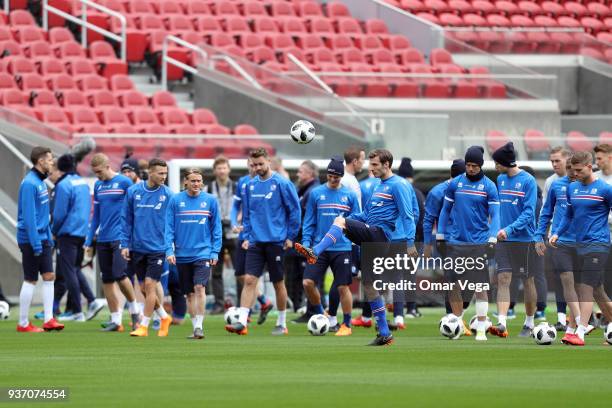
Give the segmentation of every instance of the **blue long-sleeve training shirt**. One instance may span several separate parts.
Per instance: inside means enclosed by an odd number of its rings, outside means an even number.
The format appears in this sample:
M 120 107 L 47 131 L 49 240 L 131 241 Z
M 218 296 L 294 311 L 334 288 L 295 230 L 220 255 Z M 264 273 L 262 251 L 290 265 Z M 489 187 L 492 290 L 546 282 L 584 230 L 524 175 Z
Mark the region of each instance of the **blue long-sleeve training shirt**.
M 55 185 L 52 232 L 56 236 L 65 236 L 86 237 L 88 230 L 88 225 L 91 214 L 91 194 L 89 186 L 85 180 L 77 174 L 67 174 Z
M 331 189 L 325 184 L 317 187 L 312 190 L 306 205 L 306 210 L 302 230 L 302 242 L 304 246 L 311 247 L 319 243 L 323 238 L 333 223 L 334 219 L 339 216 L 347 217 L 351 214 L 359 212 L 359 204 L 358 199 L 355 193 L 346 187 L 341 187 L 338 189 Z M 327 251 L 350 251 L 352 244 L 344 235 L 335 244 L 327 249 Z
M 424 243 L 430 244 L 434 241 L 433 228 L 440 216 L 444 202 L 444 197 L 451 180 L 447 180 L 434 186 L 429 192 L 426 197 L 425 210 L 423 221 Z M 452 233 L 452 219 L 449 217 L 446 227 L 447 233 Z
M 232 226 L 239 226 L 238 215 L 241 211 L 242 207 L 242 203 L 246 194 L 248 182 L 253 178 L 249 175 L 245 175 L 238 180 L 236 187 L 235 193 L 233 199 L 232 207 L 230 211 L 230 221 Z M 238 236 L 238 241 L 240 242 L 244 241 L 245 237 L 244 231 L 241 231 Z
M 133 185 L 132 181 L 127 177 L 118 173 L 112 179 L 103 181 L 97 180 L 94 186 L 94 204 L 92 220 L 89 229 L 85 244 L 90 247 L 94 236 L 99 227 L 97 242 L 101 243 L 118 241 L 121 239 L 122 229 L 121 215 L 128 188 Z
M 500 203 L 500 225 L 506 232 L 508 242 L 533 242 L 534 240 L 536 217 L 537 191 L 537 185 L 535 179 L 530 174 L 525 171 L 521 171 L 512 177 L 508 177 L 507 174 L 499 174 L 497 181 L 498 191 Z
M 438 234 L 442 235 L 449 243 L 466 243 L 481 244 L 489 242 L 495 242 L 500 223 L 498 194 L 495 184 L 484 175 L 480 180 L 474 182 L 469 180 L 465 173 L 451 180 L 445 194 L 444 204 L 438 222 Z M 453 219 L 452 229 L 449 224 L 449 219 Z
M 404 227 L 405 223 L 401 218 L 396 221 L 395 228 L 391 235 L 391 242 L 408 242 L 409 244 L 413 244 L 415 240 L 418 218 L 419 220 L 419 207 L 416 192 L 409 182 L 406 185 L 409 191 L 411 199 L 412 216 L 413 222 L 411 222 L 407 232 Z
M 203 192 L 194 198 L 184 191 L 171 197 L 166 212 L 165 238 L 166 250 L 166 256 L 175 255 L 178 263 L 188 263 L 206 259 L 217 259 L 222 246 L 222 227 L 220 214 L 216 198 L 213 195 Z
M 569 185 L 567 193 L 567 210 L 558 227 L 552 230 L 553 235 L 561 236 L 572 226 L 574 227 L 578 248 L 587 247 L 585 244 L 609 244 L 610 240 L 610 235 L 608 225 L 608 217 L 612 203 L 612 187 L 600 179 L 596 179 L 595 181 L 587 185 L 585 185 L 578 181 L 573 182 Z
M 415 222 L 413 214 L 412 203 L 412 198 L 409 193 L 410 190 L 404 187 L 409 183 L 406 180 L 393 174 L 392 176 L 380 182 L 374 189 L 373 193 L 370 199 L 364 206 L 362 212 L 347 217 L 370 225 L 382 228 L 387 238 L 390 240 L 396 224 L 397 220 L 401 219 L 404 224 L 404 231 L 410 231 L 411 225 Z
M 128 190 L 122 211 L 122 226 L 121 247 L 145 254 L 162 253 L 166 252 L 165 235 L 166 212 L 172 193 L 170 189 L 164 185 L 151 189 L 145 182 L 131 186 Z
M 375 177 L 369 177 L 364 179 L 359 183 L 362 196 L 362 202 L 364 206 L 368 203 L 370 199 L 375 187 L 380 183 L 380 179 Z
M 32 246 L 34 253 L 42 253 L 42 242 L 46 240 L 51 240 L 50 221 L 49 196 L 48 189 L 44 182 L 45 176 L 35 169 L 33 169 L 27 173 L 22 182 L 19 189 L 17 227 L 17 240 L 19 244 L 29 244 Z
M 243 207 L 243 222 L 245 239 L 252 243 L 282 243 L 287 239 L 293 240 L 297 237 L 301 224 L 301 210 L 295 186 L 288 180 L 274 172 L 268 179 L 262 181 L 258 175 L 251 180 L 247 187 L 247 191 L 242 203 Z
M 551 231 L 556 230 L 565 216 L 567 209 L 567 191 L 570 184 L 569 177 L 565 176 L 554 181 L 551 185 L 547 196 L 541 211 L 538 223 L 538 227 L 535 234 L 537 241 L 545 241 L 547 229 L 552 219 Z M 558 238 L 560 243 L 573 243 L 576 239 L 574 228 L 572 223 L 564 234 Z

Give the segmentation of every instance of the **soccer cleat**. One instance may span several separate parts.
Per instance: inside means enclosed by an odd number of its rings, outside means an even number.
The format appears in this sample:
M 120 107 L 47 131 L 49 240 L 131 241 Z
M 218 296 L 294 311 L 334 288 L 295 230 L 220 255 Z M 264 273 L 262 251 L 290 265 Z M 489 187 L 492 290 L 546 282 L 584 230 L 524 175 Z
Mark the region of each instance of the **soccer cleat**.
M 564 324 L 558 321 L 554 326 L 557 332 L 563 332 L 567 330 L 567 326 Z
M 367 345 L 370 346 L 389 346 L 393 344 L 394 343 L 394 339 L 392 333 L 387 336 L 383 336 L 379 334 L 377 334 L 376 338 L 371 342 Z
M 567 338 L 564 344 L 576 346 L 584 346 L 585 344 L 584 340 L 582 339 L 577 335 L 572 335 L 571 337 Z
M 160 326 L 158 333 L 158 337 L 164 337 L 168 336 L 169 328 L 172 322 L 172 317 L 168 315 L 165 319 L 161 319 L 161 323 Z
M 406 318 L 411 318 L 409 319 L 418 318 L 422 317 L 422 313 L 417 310 L 412 310 L 407 313 Z
M 240 335 L 247 335 L 248 333 L 248 328 L 241 323 L 239 322 L 229 325 L 225 325 L 225 330 L 231 333 L 234 333 Z
M 362 315 L 357 318 L 351 320 L 351 326 L 369 328 L 372 326 L 372 321 L 371 317 L 368 321 L 364 320 Z
M 565 344 L 569 344 L 570 339 L 575 336 L 577 336 L 576 334 L 572 333 L 565 333 L 564 337 L 561 340 L 562 343 Z
M 17 328 L 17 332 L 24 332 L 39 333 L 44 331 L 44 330 L 36 326 L 34 326 L 31 322 L 26 326 L 20 326 L 18 323 Z
M 596 328 L 594 325 L 589 324 L 587 327 L 585 334 L 586 335 L 588 335 L 592 333 Z
M 203 329 L 199 328 L 194 329 L 194 330 L 192 335 L 187 337 L 187 339 L 194 340 L 204 339 L 204 336 Z
M 472 333 L 465 321 L 466 320 L 461 320 L 462 325 L 463 329 L 463 335 L 466 336 L 472 336 Z
M 107 327 L 111 324 L 112 324 L 112 321 L 111 320 L 107 320 L 109 321 L 101 322 L 100 324 L 103 329 Z
M 317 256 L 316 256 L 311 248 L 304 247 L 304 246 L 299 243 L 295 243 L 294 247 L 296 251 L 297 252 L 301 255 L 305 257 L 308 264 L 316 264 L 317 260 Z
M 119 325 L 113 322 L 112 322 L 105 327 L 106 328 L 101 329 L 101 331 L 106 332 L 122 332 L 125 330 L 124 329 L 123 325 Z
M 265 303 L 267 304 L 262 305 L 259 316 L 257 322 L 258 325 L 262 325 L 266 320 L 267 316 L 273 308 L 273 304 L 269 301 Z
M 139 326 L 139 327 L 131 332 L 130 331 L 130 336 L 135 337 L 147 337 L 148 335 L 148 327 L 144 326 Z
M 397 323 L 389 321 L 387 321 L 388 326 L 391 331 L 401 330 L 405 330 L 406 326 L 405 323 Z
M 488 340 L 486 336 L 486 331 L 482 330 L 483 331 L 477 331 L 476 333 L 475 340 L 478 341 L 486 341 Z
M 51 318 L 50 320 L 45 323 L 44 323 L 42 327 L 44 331 L 60 331 L 64 329 L 64 325 L 60 323 L 57 322 L 55 318 Z
M 489 333 L 490 333 L 495 336 L 501 337 L 503 338 L 508 337 L 509 334 L 508 331 L 504 325 L 500 323 L 496 324 L 498 325 L 492 325 L 489 329 Z
M 540 321 L 545 321 L 546 319 L 545 312 L 543 311 L 536 311 L 534 316 L 535 320 Z
M 341 325 L 337 324 L 333 326 L 330 326 L 329 330 L 327 330 L 331 333 L 335 333 L 339 331 L 340 327 L 340 326 Z
M 524 325 L 520 332 L 518 336 L 521 337 L 530 337 L 534 336 L 532 334 L 533 328 L 527 327 L 529 326 Z
M 297 324 L 304 323 L 304 324 L 308 323 L 309 320 L 312 315 L 308 313 L 306 313 L 290 321 L 293 323 Z
M 96 299 L 90 303 L 88 307 L 88 310 L 86 315 L 86 319 L 87 321 L 91 320 L 96 317 L 97 314 L 103 309 L 106 304 L 106 301 L 100 299 Z
M 39 320 L 43 320 L 44 318 L 44 311 L 41 311 L 34 314 L 34 319 Z
M 274 336 L 279 336 L 288 335 L 288 329 L 285 327 L 278 325 L 274 327 L 271 333 Z
M 73 317 L 76 315 L 69 311 L 68 311 L 60 314 L 57 319 L 59 321 L 71 321 L 75 318 Z
M 135 313 L 130 315 L 131 317 L 131 326 L 132 330 L 136 330 L 139 326 L 139 324 L 141 319 L 141 315 L 139 313 Z
M 350 336 L 352 333 L 352 329 L 343 323 L 335 334 L 335 336 Z

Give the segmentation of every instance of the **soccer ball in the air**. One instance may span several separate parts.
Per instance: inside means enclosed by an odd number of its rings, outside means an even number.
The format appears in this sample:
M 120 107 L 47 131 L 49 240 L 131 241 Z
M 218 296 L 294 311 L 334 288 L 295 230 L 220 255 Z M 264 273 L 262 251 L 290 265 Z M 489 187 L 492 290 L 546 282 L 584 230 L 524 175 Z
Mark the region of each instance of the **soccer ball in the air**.
M 442 318 L 439 323 L 439 329 L 441 334 L 446 337 L 450 339 L 456 340 L 461 336 L 462 332 L 462 324 L 460 320 L 456 317 L 447 315 Z
M 239 320 L 239 310 L 237 307 L 231 306 L 233 307 L 228 308 L 226 312 L 225 311 L 224 319 L 226 323 L 226 324 L 231 325 L 238 322 Z
M 472 333 L 476 335 L 477 327 L 477 317 L 479 317 L 475 315 L 470 319 L 469 323 L 469 327 Z M 485 323 L 485 331 L 486 333 L 491 326 L 492 326 L 492 322 L 488 316 L 486 316 Z
M 609 323 L 604 331 L 604 337 L 607 343 L 611 345 L 612 345 L 612 323 Z
M 537 344 L 542 345 L 549 345 L 553 343 L 556 338 L 557 333 L 555 327 L 546 322 L 543 322 L 539 324 L 532 330 L 532 334 Z
M 8 303 L 4 301 L 0 301 L 0 320 L 5 320 L 9 318 L 10 314 L 10 308 Z
M 328 318 L 324 315 L 320 314 L 316 314 L 311 317 L 308 322 L 307 327 L 309 332 L 314 336 L 320 336 L 324 335 L 329 331 L 330 323 Z
M 312 123 L 308 121 L 304 120 L 299 120 L 294 123 L 291 128 L 290 131 L 291 138 L 298 144 L 308 144 L 314 139 L 315 135 L 315 129 Z

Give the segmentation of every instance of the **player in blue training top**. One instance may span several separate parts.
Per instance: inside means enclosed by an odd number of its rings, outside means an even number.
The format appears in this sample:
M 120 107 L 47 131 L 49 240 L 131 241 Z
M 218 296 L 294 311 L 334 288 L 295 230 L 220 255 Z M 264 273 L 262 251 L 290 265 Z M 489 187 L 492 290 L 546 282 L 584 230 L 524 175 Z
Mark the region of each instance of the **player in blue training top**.
M 242 335 L 248 334 L 247 323 L 249 311 L 255 301 L 258 280 L 266 264 L 276 293 L 276 302 L 279 313 L 276 325 L 272 332 L 273 335 L 287 335 L 286 317 L 287 292 L 284 281 L 283 259 L 285 250 L 293 245 L 293 241 L 298 234 L 301 222 L 301 211 L 295 186 L 287 179 L 272 171 L 267 151 L 263 148 L 252 150 L 249 156 L 258 174 L 249 182 L 242 204 L 243 212 L 244 240 L 241 245 L 246 251 L 246 277 L 241 296 L 239 322 L 225 326 L 227 331 Z
M 49 195 L 47 187 L 44 181 L 53 165 L 53 157 L 50 148 L 37 146 L 32 149 L 30 157 L 33 167 L 26 175 L 19 188 L 17 229 L 17 241 L 22 254 L 22 263 L 24 274 L 24 278 L 19 297 L 20 310 L 17 332 L 39 332 L 53 330 L 62 330 L 65 326 L 57 322 L 53 316 L 54 282 L 55 278 L 52 262 L 52 239 L 50 227 L 50 218 Z M 31 324 L 29 320 L 29 311 L 39 273 L 43 279 L 43 286 L 44 323 L 42 329 Z
M 163 295 L 158 292 L 158 284 L 164 271 L 166 247 L 164 239 L 165 234 L 166 211 L 172 194 L 169 188 L 164 185 L 168 174 L 167 162 L 156 158 L 149 161 L 148 168 L 149 175 L 147 180 L 131 186 L 128 190 L 122 213 L 122 227 L 121 253 L 126 261 L 131 261 L 142 292 L 145 298 L 143 317 L 138 328 L 129 334 L 135 337 L 148 337 L 148 328 L 154 310 L 162 321 L 157 335 L 163 337 L 167 336 L 172 318 L 168 316 L 163 307 Z
M 517 167 L 515 150 L 512 142 L 509 142 L 494 152 L 492 156 L 496 166 L 496 170 L 500 173 L 497 180 L 500 204 L 500 229 L 497 235 L 498 243 L 496 247 L 497 279 L 498 284 L 497 293 L 498 324 L 491 327 L 489 332 L 500 337 L 508 337 L 507 322 L 507 315 L 511 300 L 510 291 L 510 285 L 513 278 L 523 278 L 526 316 L 524 324 L 519 337 L 530 337 L 534 324 L 534 317 L 536 310 L 537 295 L 534 280 L 534 275 L 529 270 L 529 262 L 530 252 L 535 250 L 535 234 L 537 191 L 537 185 L 533 176 Z
M 121 306 L 115 292 L 115 284 L 118 284 L 121 291 L 127 300 L 132 322 L 132 328 L 135 329 L 140 317 L 140 309 L 136 300 L 133 286 L 127 275 L 127 263 L 121 255 L 120 243 L 122 231 L 121 213 L 127 192 L 132 183 L 126 176 L 118 174 L 111 169 L 109 159 L 105 154 L 97 153 L 92 157 L 91 164 L 92 170 L 99 180 L 94 184 L 94 202 L 93 215 L 85 243 L 87 255 L 93 257 L 93 244 L 94 236 L 97 232 L 96 250 L 102 277 L 103 289 L 111 314 L 111 321 L 102 331 L 123 331 Z
M 584 337 L 588 330 L 588 320 L 591 315 L 593 299 L 600 300 L 605 299 L 609 301 L 599 303 L 606 308 L 606 315 L 610 314 L 611 305 L 603 287 L 604 279 L 604 271 L 610 246 L 610 235 L 608 225 L 608 218 L 612 204 L 612 187 L 594 175 L 592 168 L 593 157 L 590 152 L 575 152 L 570 161 L 577 180 L 569 185 L 567 192 L 567 209 L 563 218 L 558 226 L 552 230 L 549 242 L 555 248 L 561 238 L 572 226 L 576 235 L 576 242 L 577 262 L 580 279 L 577 288 L 581 319 L 575 334 L 565 336 L 565 344 L 580 346 L 585 346 Z
M 446 271 L 449 278 L 454 282 L 462 278 L 473 283 L 488 283 L 487 253 L 491 246 L 495 244 L 497 240 L 496 236 L 499 229 L 499 204 L 498 193 L 495 185 L 482 171 L 484 149 L 480 146 L 471 146 L 465 153 L 465 164 L 466 172 L 452 179 L 449 184 L 444 197 L 444 204 L 440 215 L 436 237 L 437 241 L 448 241 L 449 245 L 448 252 L 451 259 L 466 258 L 472 258 L 474 266 L 461 274 L 455 273 L 457 266 L 451 271 Z M 476 341 L 486 341 L 486 319 L 488 308 L 488 296 L 485 290 L 475 291 L 476 303 L 476 312 L 478 317 Z M 463 313 L 463 302 L 459 285 L 456 285 L 449 295 L 449 299 L 454 316 L 461 321 L 461 317 Z
M 341 185 L 341 179 L 344 174 L 343 161 L 332 159 L 327 168 L 327 183 L 319 186 L 312 190 L 307 203 L 303 227 L 302 241 L 305 246 L 309 247 L 320 242 L 333 223 L 335 218 L 339 216 L 347 216 L 359 212 L 359 204 L 356 194 L 347 188 Z M 343 312 L 343 322 L 335 336 L 347 336 L 352 334 L 351 324 L 352 296 L 349 287 L 352 281 L 352 261 L 351 242 L 342 236 L 339 241 L 329 248 L 318 257 L 316 264 L 307 264 L 304 274 L 303 283 L 305 293 L 312 306 L 314 314 L 323 314 L 324 310 L 321 304 L 321 296 L 316 285 L 323 280 L 326 271 L 329 266 L 334 274 L 334 284 L 337 288 Z
M 230 213 L 230 220 L 232 227 L 232 231 L 239 234 L 237 242 L 242 243 L 245 239 L 244 228 L 242 224 L 242 203 L 246 195 L 248 183 L 256 176 L 255 167 L 250 158 L 247 160 L 248 174 L 240 178 L 237 183 L 232 207 Z M 244 284 L 245 279 L 246 255 L 247 251 L 239 243 L 235 248 L 232 261 L 234 268 L 237 286 L 236 288 L 237 300 L 238 306 L 240 303 L 240 298 Z M 264 323 L 269 313 L 273 308 L 272 302 L 259 292 L 257 292 L 257 301 L 260 305 L 260 314 L 257 323 L 260 325 Z
M 176 264 L 179 274 L 179 278 L 182 291 L 187 296 L 189 312 L 192 317 L 193 333 L 188 339 L 204 339 L 203 322 L 206 303 L 206 296 L 205 289 L 211 274 L 211 267 L 217 263 L 222 244 L 222 223 L 217 201 L 214 196 L 203 191 L 203 175 L 199 169 L 188 169 L 185 177 L 187 184 L 186 190 L 171 197 L 166 214 L 165 239 L 167 260 L 172 265 Z
M 296 250 L 306 258 L 308 263 L 314 264 L 322 253 L 341 239 L 344 233 L 351 242 L 360 245 L 365 242 L 389 242 L 396 225 L 398 219 L 402 220 L 406 231 L 410 230 L 411 225 L 415 222 L 412 215 L 412 202 L 408 189 L 404 188 L 407 181 L 393 174 L 391 167 L 393 162 L 392 153 L 385 149 L 376 149 L 369 153 L 369 167 L 375 177 L 380 178 L 381 182 L 375 189 L 370 200 L 364 207 L 363 212 L 347 217 L 337 217 L 329 230 L 319 244 L 312 249 L 296 243 Z M 386 311 L 383 299 L 371 283 L 365 284 L 365 291 L 378 327 L 377 337 L 369 344 L 373 346 L 381 346 L 393 344 L 393 337 L 390 331 L 385 317 Z M 413 245 L 407 251 L 409 256 L 418 256 L 416 249 Z

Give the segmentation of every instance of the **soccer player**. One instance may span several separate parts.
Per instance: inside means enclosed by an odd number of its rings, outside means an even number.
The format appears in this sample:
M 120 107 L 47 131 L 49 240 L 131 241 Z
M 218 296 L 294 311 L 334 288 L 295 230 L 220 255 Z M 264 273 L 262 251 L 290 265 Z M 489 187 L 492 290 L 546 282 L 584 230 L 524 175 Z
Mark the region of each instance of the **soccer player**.
M 93 215 L 85 242 L 86 250 L 89 257 L 93 257 L 93 240 L 97 230 L 96 252 L 101 273 L 104 293 L 111 313 L 111 323 L 105 326 L 102 331 L 123 331 L 122 318 L 122 309 L 115 291 L 116 283 L 127 300 L 133 328 L 137 326 L 140 316 L 140 311 L 132 284 L 127 275 L 127 263 L 121 255 L 120 241 L 122 232 L 121 214 L 128 188 L 133 184 L 126 176 L 118 174 L 111 169 L 109 159 L 105 154 L 97 153 L 92 157 L 91 164 L 92 170 L 98 179 L 94 185 L 94 202 Z
M 576 237 L 573 224 L 557 239 L 557 246 L 551 248 L 550 258 L 553 264 L 554 273 L 559 275 L 562 286 L 564 298 L 570 308 L 569 323 L 566 329 L 566 336 L 561 341 L 567 340 L 567 335 L 575 334 L 576 323 L 580 321 L 580 310 L 574 283 L 574 271 L 576 267 Z M 548 228 L 552 221 L 551 230 L 556 230 L 563 219 L 567 210 L 567 192 L 570 184 L 575 181 L 575 175 L 572 169 L 570 161 L 567 161 L 566 175 L 556 180 L 551 184 L 548 195 L 541 212 L 536 233 L 536 250 L 541 257 L 547 250 L 545 243 Z
M 510 286 L 513 276 L 523 278 L 525 300 L 526 318 L 519 337 L 529 337 L 534 326 L 534 317 L 536 309 L 536 291 L 533 274 L 529 271 L 528 267 L 530 252 L 534 250 L 535 217 L 537 194 L 537 185 L 533 176 L 517 167 L 513 142 L 509 142 L 494 152 L 492 156 L 497 170 L 500 174 L 497 180 L 500 205 L 500 229 L 497 235 L 498 243 L 496 247 L 497 279 L 498 283 L 497 294 L 498 324 L 491 327 L 489 332 L 500 337 L 508 337 L 507 322 L 507 315 L 510 304 Z
M 177 264 L 181 289 L 187 297 L 189 312 L 192 318 L 193 332 L 189 339 L 204 339 L 203 324 L 206 301 L 205 289 L 211 274 L 211 267 L 217 263 L 222 244 L 222 224 L 217 202 L 214 196 L 203 191 L 203 176 L 201 171 L 197 169 L 189 169 L 185 176 L 187 184 L 186 190 L 173 196 L 170 200 L 166 214 L 165 237 L 167 261 L 172 265 Z
M 248 183 L 242 204 L 243 208 L 243 220 L 245 239 L 242 243 L 242 247 L 247 250 L 245 284 L 242 291 L 239 322 L 224 326 L 228 332 L 244 335 L 248 334 L 247 323 L 249 311 L 255 301 L 258 280 L 267 264 L 270 277 L 275 289 L 278 312 L 278 319 L 271 335 L 288 335 L 286 323 L 287 292 L 284 281 L 283 258 L 285 250 L 293 246 L 293 241 L 298 234 L 301 221 L 301 212 L 295 187 L 289 180 L 272 171 L 267 151 L 263 147 L 252 150 L 249 156 L 255 168 L 257 175 Z
M 608 227 L 608 218 L 612 203 L 612 188 L 604 181 L 596 177 L 592 170 L 592 164 L 593 158 L 591 152 L 575 152 L 571 159 L 571 165 L 577 179 L 570 184 L 567 193 L 567 210 L 559 226 L 552 230 L 549 242 L 555 248 L 560 238 L 572 225 L 576 234 L 577 255 L 580 278 L 577 289 L 580 311 L 579 315 L 586 318 L 581 319 L 575 334 L 569 334 L 564 337 L 566 344 L 580 346 L 584 346 L 584 337 L 588 330 L 588 317 L 592 312 L 592 302 L 594 298 L 600 301 L 600 307 L 609 308 L 611 302 L 601 302 L 603 298 L 608 299 L 603 287 L 604 278 L 603 274 L 610 246 L 610 235 Z M 606 315 L 611 315 L 608 308 Z
M 164 270 L 166 248 L 165 235 L 166 211 L 172 194 L 170 190 L 164 183 L 168 174 L 168 169 L 165 161 L 158 159 L 151 159 L 149 163 L 149 176 L 147 181 L 133 185 L 128 189 L 126 198 L 122 211 L 122 219 L 121 254 L 126 261 L 131 261 L 142 292 L 145 298 L 144 312 L 138 328 L 129 333 L 134 337 L 148 337 L 148 328 L 153 312 L 157 313 L 161 320 L 158 336 L 163 337 L 167 336 L 172 319 L 165 311 L 163 307 L 163 296 L 159 296 L 157 286 Z
M 17 229 L 17 241 L 22 254 L 22 263 L 24 274 L 24 281 L 21 288 L 19 299 L 20 308 L 17 332 L 38 332 L 56 330 L 62 330 L 65 326 L 57 322 L 53 316 L 54 281 L 55 277 L 52 264 L 52 239 L 50 225 L 49 193 L 44 180 L 53 165 L 53 158 L 50 148 L 38 146 L 32 149 L 30 156 L 33 167 L 25 176 L 19 188 Z M 44 322 L 42 329 L 33 325 L 29 320 L 29 311 L 39 273 L 43 280 L 42 288 L 43 292 Z
M 344 168 L 341 161 L 332 159 L 327 168 L 327 183 L 313 189 L 307 202 L 302 235 L 303 245 L 310 248 L 311 244 L 318 244 L 324 237 L 336 218 L 359 213 L 359 206 L 356 195 L 347 188 L 341 185 L 341 179 L 344 174 Z M 304 274 L 303 284 L 305 292 L 315 314 L 323 314 L 323 308 L 317 284 L 323 280 L 326 271 L 329 266 L 334 274 L 334 283 L 338 290 L 343 312 L 343 321 L 335 336 L 347 336 L 352 334 L 351 323 L 352 301 L 352 295 L 348 286 L 352 281 L 352 262 L 351 243 L 346 237 L 342 237 L 337 242 L 321 254 L 318 258 L 316 264 L 307 264 Z
M 612 145 L 605 143 L 596 146 L 594 150 L 596 163 L 599 170 L 594 174 L 600 179 L 612 186 Z M 606 265 L 604 282 L 604 286 L 606 293 L 612 293 L 612 256 L 609 256 Z M 612 235 L 612 214 L 608 218 L 608 223 Z
M 448 241 L 450 245 L 449 250 L 450 256 L 455 259 L 461 257 L 478 258 L 487 259 L 491 246 L 496 244 L 499 227 L 499 204 L 498 193 L 495 185 L 482 171 L 484 149 L 480 146 L 471 146 L 465 153 L 465 164 L 466 172 L 452 179 L 445 192 L 444 203 L 438 222 L 438 229 L 436 237 L 437 241 Z M 488 307 L 488 300 L 487 291 L 475 291 L 476 303 L 476 313 L 478 317 L 476 341 L 487 341 L 485 326 Z M 479 265 L 475 261 L 472 270 L 465 271 L 465 276 L 469 282 L 488 283 L 488 271 L 485 263 Z M 463 312 L 463 301 L 460 296 L 460 289 L 458 285 L 449 295 L 450 304 L 454 315 L 460 320 Z M 462 276 L 452 271 L 448 271 L 453 274 L 450 278 L 454 281 Z
M 357 196 L 360 207 L 362 206 L 362 201 L 360 185 L 355 175 L 362 171 L 365 160 L 365 152 L 362 148 L 355 146 L 350 146 L 344 153 L 345 167 L 344 175 L 341 182 L 343 186 L 354 192 Z
M 370 201 L 364 206 L 364 210 L 347 218 L 337 217 L 333 224 L 320 243 L 312 249 L 296 243 L 296 250 L 306 257 L 308 263 L 315 264 L 319 256 L 338 241 L 345 234 L 350 241 L 358 245 L 367 242 L 378 242 L 385 243 L 389 241 L 398 219 L 402 219 L 406 231 L 410 230 L 414 220 L 411 197 L 405 180 L 393 174 L 391 167 L 393 162 L 392 153 L 385 149 L 376 149 L 369 153 L 370 169 L 376 178 L 380 178 L 381 182 L 375 189 Z M 389 328 L 385 317 L 386 311 L 384 302 L 378 291 L 373 288 L 372 282 L 365 282 L 365 292 L 377 324 L 378 332 L 376 337 L 369 345 L 374 346 L 382 346 L 392 344 L 394 340 Z M 409 256 L 417 256 L 416 247 L 410 247 L 407 252 Z

